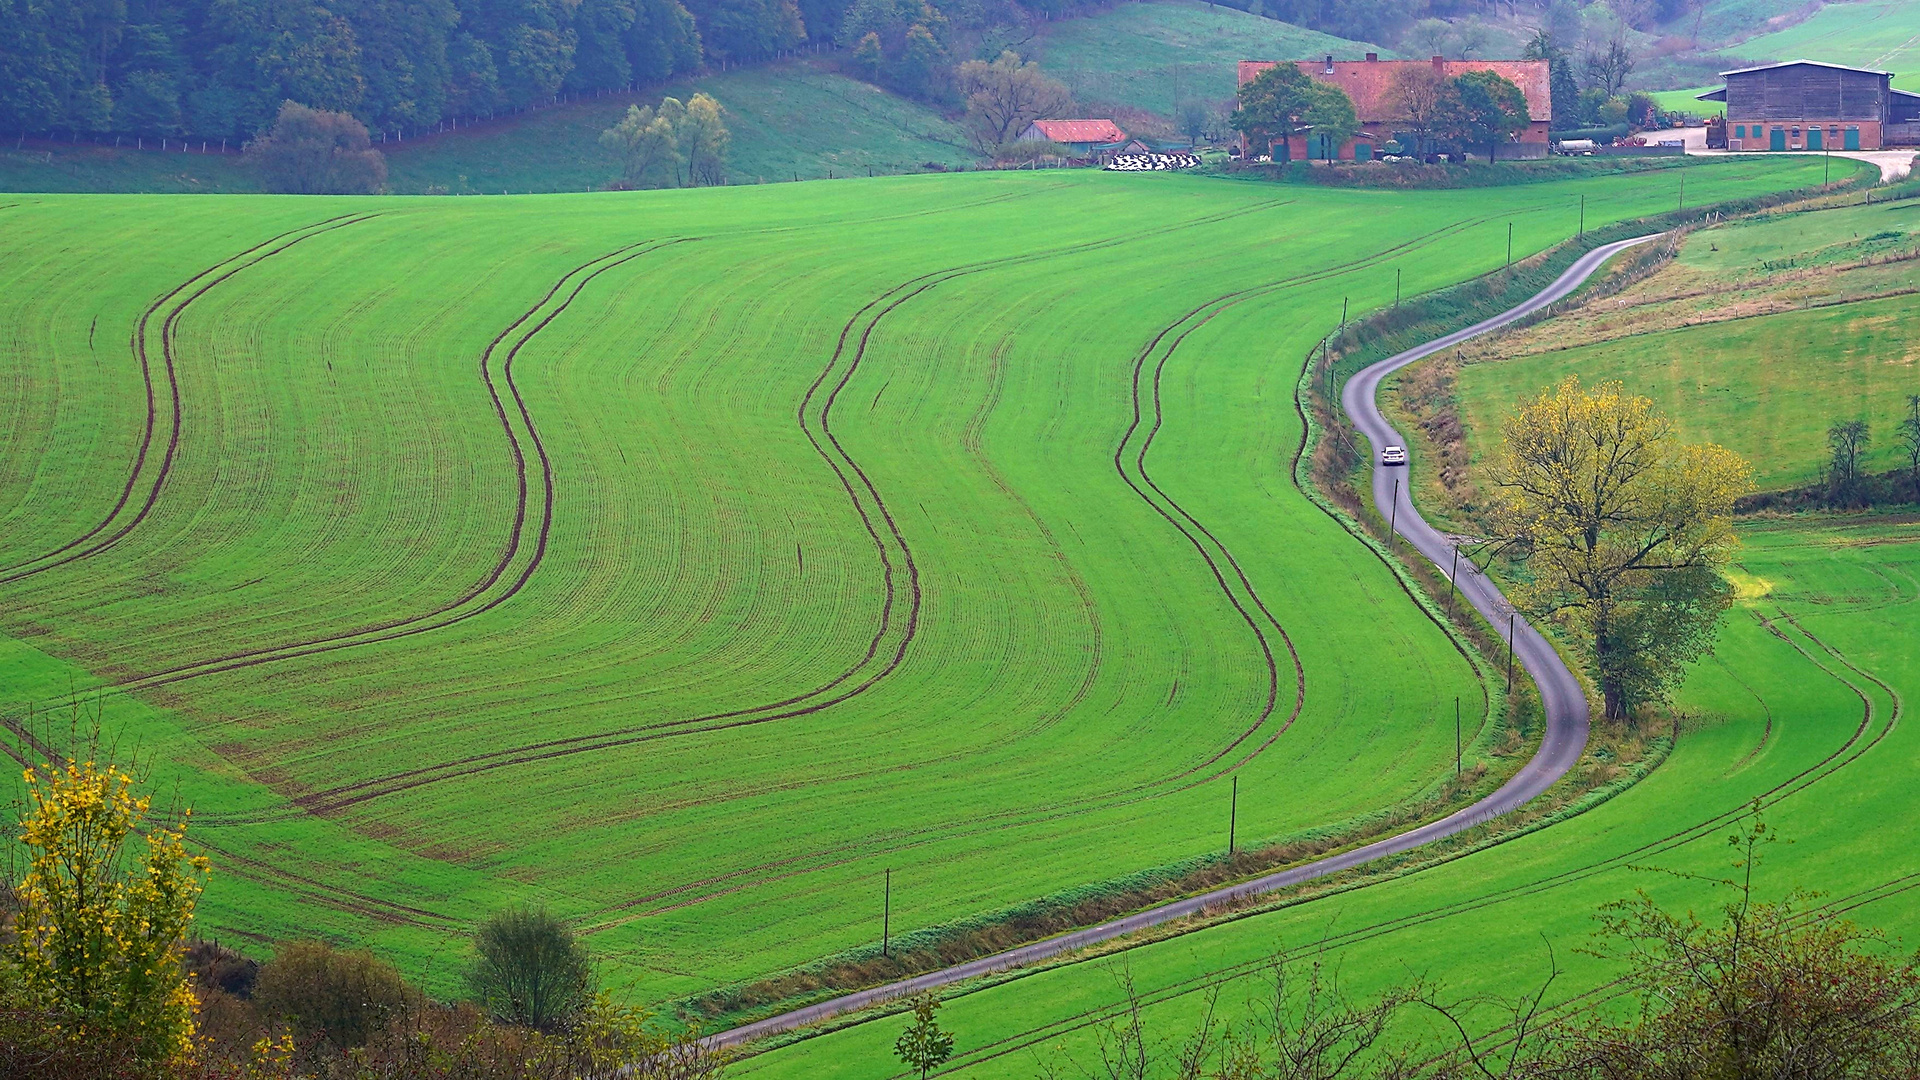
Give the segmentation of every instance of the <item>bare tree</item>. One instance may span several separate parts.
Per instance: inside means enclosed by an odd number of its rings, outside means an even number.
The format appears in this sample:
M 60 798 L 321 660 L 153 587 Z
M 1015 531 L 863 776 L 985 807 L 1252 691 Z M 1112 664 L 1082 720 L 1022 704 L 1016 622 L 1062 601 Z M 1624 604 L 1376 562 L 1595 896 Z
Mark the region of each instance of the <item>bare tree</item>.
M 1417 145 L 1411 149 L 1416 154 L 1423 153 L 1431 142 L 1436 129 L 1446 84 L 1446 78 L 1429 65 L 1408 65 L 1397 70 L 1387 92 L 1387 103 L 1394 113 L 1391 118 L 1416 137 Z
M 1622 34 L 1617 34 L 1610 38 L 1604 49 L 1596 49 L 1588 54 L 1585 61 L 1586 72 L 1591 85 L 1604 90 L 1609 98 L 1616 96 L 1622 91 L 1627 80 L 1636 66 L 1636 61 Z
M 1870 428 L 1865 420 L 1835 422 L 1828 430 L 1828 444 L 1830 449 L 1829 476 L 1830 492 L 1835 501 L 1848 501 L 1857 494 L 1860 480 L 1860 459 L 1870 444 Z
M 962 63 L 956 71 L 957 84 L 967 103 L 967 128 L 977 148 L 987 154 L 1018 136 L 1032 121 L 1059 116 L 1071 107 L 1072 99 L 1065 86 L 1043 75 L 1037 63 L 1023 61 L 1009 50 L 990 63 L 976 60 Z
M 1920 393 L 1907 397 L 1907 413 L 1899 424 L 1896 438 L 1907 456 L 1913 493 L 1916 500 L 1920 500 Z

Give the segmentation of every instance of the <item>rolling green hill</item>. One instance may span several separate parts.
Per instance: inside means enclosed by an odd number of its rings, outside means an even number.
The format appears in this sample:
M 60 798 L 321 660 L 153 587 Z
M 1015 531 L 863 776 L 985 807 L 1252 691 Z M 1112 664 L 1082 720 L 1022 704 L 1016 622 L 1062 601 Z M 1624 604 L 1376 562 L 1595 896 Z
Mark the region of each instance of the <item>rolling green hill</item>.
M 501 903 L 538 900 L 584 928 L 612 983 L 658 1002 L 873 944 L 887 870 L 897 933 L 968 920 L 1051 894 L 1091 895 L 1126 877 L 1213 858 L 1236 777 L 1241 843 L 1287 841 L 1351 827 L 1434 795 L 1452 774 L 1454 696 L 1468 703 L 1470 753 L 1496 737 L 1477 672 L 1387 570 L 1293 486 L 1294 389 L 1305 352 L 1340 316 L 1502 265 L 1510 230 L 1519 255 L 1570 236 L 1584 195 L 1587 225 L 1665 208 L 1667 187 L 1624 175 L 1483 191 L 1382 194 L 1075 170 L 623 194 L 447 199 L 37 196 L 0 200 L 0 523 L 0 667 L 15 725 L 80 691 L 155 759 L 153 784 L 195 805 L 194 835 L 220 867 L 203 907 L 205 933 L 264 942 L 297 934 L 368 943 L 443 981 L 463 931 Z M 1736 197 L 1809 183 L 1816 161 L 1736 160 L 1692 169 L 1691 198 Z
M 1368 882 L 1171 939 L 1017 972 L 951 993 L 940 1019 L 958 1038 L 947 1076 L 1019 1078 L 1096 1059 L 1100 1042 L 1128 1020 L 1130 983 L 1151 1043 L 1171 1044 L 1192 1033 L 1207 1013 L 1231 1023 L 1270 998 L 1268 959 L 1278 953 L 1336 970 L 1344 992 L 1362 996 L 1423 979 L 1448 1000 L 1483 994 L 1503 1000 L 1540 987 L 1557 966 L 1544 1016 L 1631 1005 L 1609 986 L 1622 969 L 1587 952 L 1598 906 L 1643 889 L 1671 911 L 1693 910 L 1710 919 L 1730 894 L 1708 882 L 1732 869 L 1725 835 L 1757 798 L 1769 827 L 1789 842 L 1769 848 L 1756 878 L 1765 899 L 1800 888 L 1821 890 L 1814 917 L 1852 919 L 1912 939 L 1920 930 L 1920 911 L 1909 900 L 1920 869 L 1902 824 L 1920 805 L 1909 775 L 1920 738 L 1903 713 L 1920 688 L 1912 609 L 1920 597 L 1920 523 L 1907 516 L 1747 522 L 1732 577 L 1738 596 L 1713 655 L 1696 666 L 1675 707 L 1683 718 L 1672 754 L 1644 780 L 1575 818 L 1409 875 Z M 1910 357 L 1915 325 L 1907 306 L 1871 304 L 1876 313 L 1793 312 L 1464 367 L 1458 386 L 1470 442 L 1489 447 L 1503 404 L 1574 371 L 1591 378 L 1618 373 L 1657 400 L 1691 438 L 1712 438 L 1759 457 L 1763 475 L 1790 479 L 1804 445 L 1830 415 L 1853 415 L 1867 400 L 1920 390 Z M 1869 221 L 1910 217 L 1910 203 L 1764 220 L 1694 233 L 1682 258 L 1704 273 L 1726 274 L 1842 238 Z M 755 1080 L 857 1077 L 883 1072 L 902 1018 L 882 1015 L 748 1059 L 740 1073 Z M 1497 1007 L 1471 1014 L 1485 1030 L 1512 1018 Z
M 1519 349 L 1551 349 L 1496 363 L 1468 364 L 1460 378 L 1461 407 L 1476 455 L 1490 451 L 1500 418 L 1520 394 L 1572 371 L 1588 382 L 1615 380 L 1663 405 L 1689 439 L 1722 443 L 1752 461 L 1760 488 L 1792 487 L 1816 481 L 1827 460 L 1826 429 L 1835 421 L 1866 418 L 1880 435 L 1868 458 L 1872 470 L 1893 469 L 1901 455 L 1892 435 L 1908 394 L 1920 393 L 1920 321 L 1911 317 L 1915 252 L 1920 249 L 1920 205 L 1908 201 L 1766 217 L 1690 236 L 1664 289 L 1660 278 L 1621 298 L 1637 323 L 1700 323 L 1580 345 L 1586 325 L 1546 326 L 1522 339 Z M 1595 313 L 1594 322 L 1620 323 L 1625 318 L 1617 306 Z M 1711 322 L 1732 313 L 1751 316 Z M 1709 287 L 1726 291 L 1700 298 Z
M 1894 71 L 1896 88 L 1920 90 L 1920 8 L 1906 0 L 1848 0 L 1827 4 L 1804 21 L 1784 29 L 1745 40 L 1734 49 L 1739 55 L 1775 60 L 1808 59 Z
M 1177 101 L 1192 99 L 1215 103 L 1232 99 L 1236 89 L 1235 63 L 1244 59 L 1306 59 L 1330 54 L 1353 60 L 1370 50 L 1392 57 L 1391 51 L 1198 0 L 1150 0 L 1123 4 L 1090 16 L 1047 24 L 1037 55 L 1045 71 L 1064 82 L 1084 105 L 1115 105 L 1169 115 Z

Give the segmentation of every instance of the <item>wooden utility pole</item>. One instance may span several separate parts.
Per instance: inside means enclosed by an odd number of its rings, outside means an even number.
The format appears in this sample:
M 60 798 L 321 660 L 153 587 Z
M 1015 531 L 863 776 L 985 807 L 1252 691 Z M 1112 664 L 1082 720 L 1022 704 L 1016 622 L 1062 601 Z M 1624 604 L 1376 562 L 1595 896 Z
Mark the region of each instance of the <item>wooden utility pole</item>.
M 1579 228 L 1578 237 L 1584 240 L 1584 212 L 1585 196 L 1583 193 L 1579 198 Z
M 1396 310 L 1400 305 L 1401 298 L 1402 268 L 1396 268 L 1396 287 L 1394 305 Z
M 1462 773 L 1462 728 L 1460 699 L 1457 695 L 1455 700 L 1456 722 L 1456 777 Z
M 888 867 L 885 872 L 885 878 L 883 906 L 883 957 L 888 957 L 890 953 L 890 881 L 891 871 Z
M 1685 175 L 1683 171 L 1679 178 L 1679 209 L 1683 211 L 1685 206 L 1684 199 Z
M 1451 612 L 1454 604 L 1454 598 L 1457 586 L 1456 582 L 1459 551 L 1457 543 L 1453 547 L 1452 562 L 1449 574 L 1449 584 L 1450 584 L 1448 605 Z
M 1507 258 L 1506 262 L 1507 268 L 1511 268 L 1513 260 L 1512 247 L 1513 249 L 1513 223 L 1509 222 L 1507 232 Z
M 1507 693 L 1511 696 L 1513 685 L 1514 635 L 1515 615 L 1510 612 L 1508 637 L 1509 643 L 1509 655 L 1507 663 Z
M 1232 778 L 1232 791 L 1230 805 L 1229 855 L 1231 858 L 1236 851 L 1237 810 L 1237 774 Z
M 1389 546 L 1390 552 L 1394 549 L 1395 537 L 1397 530 L 1397 496 L 1399 488 L 1399 479 L 1395 479 L 1390 508 L 1390 525 Z

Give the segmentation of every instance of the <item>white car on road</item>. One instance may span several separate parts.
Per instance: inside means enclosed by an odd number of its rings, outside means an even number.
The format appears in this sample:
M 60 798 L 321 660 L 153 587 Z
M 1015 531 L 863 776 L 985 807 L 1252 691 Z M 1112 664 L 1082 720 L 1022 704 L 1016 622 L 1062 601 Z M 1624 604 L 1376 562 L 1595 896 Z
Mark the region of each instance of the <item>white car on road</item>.
M 1385 447 L 1381 455 L 1381 465 L 1386 466 L 1405 466 L 1407 462 L 1407 454 L 1405 448 L 1397 445 Z

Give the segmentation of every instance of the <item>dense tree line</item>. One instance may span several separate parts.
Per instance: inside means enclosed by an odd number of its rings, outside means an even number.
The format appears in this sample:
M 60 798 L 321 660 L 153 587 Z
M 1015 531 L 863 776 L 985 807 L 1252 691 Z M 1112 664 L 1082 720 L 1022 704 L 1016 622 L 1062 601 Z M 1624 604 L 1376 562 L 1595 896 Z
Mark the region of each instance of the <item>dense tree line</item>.
M 413 131 L 453 117 L 482 115 L 548 100 L 557 94 L 615 89 L 697 70 L 706 59 L 754 56 L 794 46 L 806 37 L 794 0 L 496 0 L 0 0 L 0 128 L 19 134 L 51 131 L 245 140 L 267 127 L 287 99 L 320 110 L 350 113 L 374 131 Z

